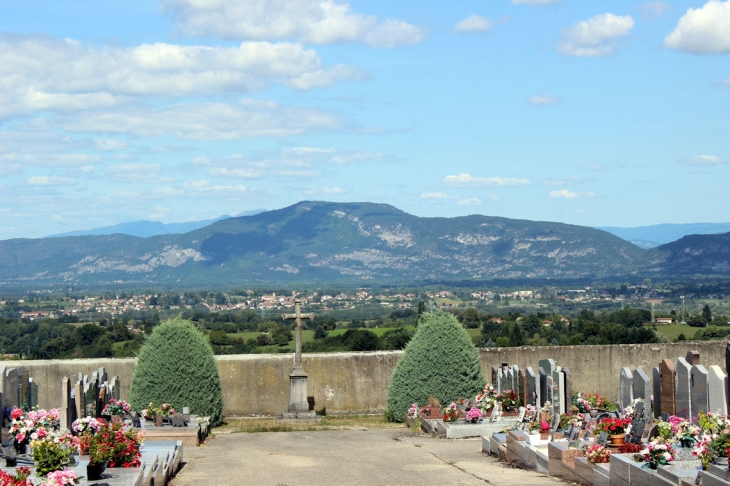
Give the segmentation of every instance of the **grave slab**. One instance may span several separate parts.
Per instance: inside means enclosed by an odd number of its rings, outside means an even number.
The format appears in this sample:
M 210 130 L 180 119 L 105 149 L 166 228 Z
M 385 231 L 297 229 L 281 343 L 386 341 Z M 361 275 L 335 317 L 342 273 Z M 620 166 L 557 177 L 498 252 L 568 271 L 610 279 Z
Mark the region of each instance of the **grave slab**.
M 663 466 L 657 469 L 658 474 L 675 484 L 679 484 L 683 480 L 689 480 L 694 483 L 694 482 L 702 468 L 701 462 L 698 460 L 694 461 L 676 461 L 666 466 Z
M 663 477 L 659 476 L 656 470 L 649 469 L 647 463 L 633 463 L 631 469 L 631 480 L 630 484 L 633 486 L 667 486 L 672 485 L 676 486 L 676 484 Z
M 516 420 L 512 419 L 505 419 L 498 423 L 492 423 L 484 422 L 476 424 L 472 424 L 461 422 L 442 423 L 446 438 L 451 439 L 473 437 L 477 437 L 499 433 L 507 426 L 516 424 Z

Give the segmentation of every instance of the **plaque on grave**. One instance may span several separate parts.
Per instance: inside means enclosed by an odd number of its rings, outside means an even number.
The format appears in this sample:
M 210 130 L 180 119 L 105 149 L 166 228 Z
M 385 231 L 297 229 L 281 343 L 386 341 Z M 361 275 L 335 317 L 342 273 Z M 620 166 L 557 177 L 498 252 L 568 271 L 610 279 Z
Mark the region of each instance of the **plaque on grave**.
M 570 437 L 575 427 L 571 424 L 569 424 L 565 427 L 564 432 L 565 436 Z
M 644 420 L 637 420 L 635 424 L 631 426 L 632 428 L 630 436 L 629 441 L 634 444 L 638 444 L 641 440 L 645 428 L 645 424 Z
M 580 436 L 580 432 L 581 432 L 579 428 L 574 428 L 571 432 L 569 438 L 570 441 L 576 441 L 578 440 Z
M 519 423 L 523 422 L 523 421 L 525 417 L 525 412 L 526 410 L 524 406 L 520 406 L 519 409 L 517 421 Z

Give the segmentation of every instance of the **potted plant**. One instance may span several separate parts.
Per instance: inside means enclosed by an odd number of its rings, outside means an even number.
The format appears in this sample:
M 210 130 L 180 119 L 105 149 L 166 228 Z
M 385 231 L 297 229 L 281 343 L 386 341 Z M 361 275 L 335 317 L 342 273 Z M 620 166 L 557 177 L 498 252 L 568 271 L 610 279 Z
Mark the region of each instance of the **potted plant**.
M 78 445 L 79 453 L 86 456 L 89 452 L 89 449 L 91 436 L 98 432 L 103 425 L 101 421 L 92 417 L 83 417 L 72 422 L 72 433 L 78 437 Z
M 175 413 L 174 409 L 171 405 L 167 403 L 163 403 L 159 406 L 155 406 L 154 402 L 150 402 L 147 409 L 142 411 L 142 412 L 146 419 L 154 421 L 156 426 L 160 427 L 163 426 L 164 418 L 169 416 Z
M 100 475 L 106 467 L 136 467 L 140 465 L 141 454 L 139 448 L 143 439 L 143 431 L 125 426 L 120 423 L 113 423 L 109 425 L 103 425 L 98 432 L 91 436 L 89 451 L 90 462 L 87 471 L 89 479 L 100 479 Z
M 595 444 L 589 448 L 585 456 L 587 461 L 593 464 L 608 463 L 610 458 L 611 453 L 609 449 L 605 447 L 598 444 Z
M 479 422 L 483 415 L 480 409 L 476 407 L 472 407 L 467 413 L 466 418 L 466 422 L 469 423 L 477 423 Z
M 67 443 L 52 435 L 47 435 L 42 439 L 30 441 L 33 453 L 33 458 L 38 476 L 44 477 L 51 472 L 61 470 L 70 464 L 70 459 L 74 451 Z
M 459 414 L 458 405 L 453 401 L 451 404 L 444 409 L 443 420 L 445 422 L 455 422 L 459 418 Z
M 616 418 L 607 418 L 598 422 L 595 431 L 608 433 L 611 441 L 611 444 L 618 447 L 624 443 L 627 430 L 630 426 L 632 420 Z
M 17 468 L 13 474 L 0 470 L 0 483 L 4 486 L 34 486 L 34 483 L 28 478 L 32 472 L 31 468 L 25 466 Z
M 644 449 L 637 454 L 640 460 L 648 463 L 648 467 L 655 470 L 660 465 L 666 465 L 674 460 L 676 453 L 670 444 L 665 442 L 662 438 L 655 441 L 649 442 Z
M 124 418 L 131 411 L 131 407 L 127 401 L 121 400 L 117 400 L 112 398 L 105 406 L 101 413 L 103 417 L 104 416 L 109 417 L 110 420 L 119 420 Z

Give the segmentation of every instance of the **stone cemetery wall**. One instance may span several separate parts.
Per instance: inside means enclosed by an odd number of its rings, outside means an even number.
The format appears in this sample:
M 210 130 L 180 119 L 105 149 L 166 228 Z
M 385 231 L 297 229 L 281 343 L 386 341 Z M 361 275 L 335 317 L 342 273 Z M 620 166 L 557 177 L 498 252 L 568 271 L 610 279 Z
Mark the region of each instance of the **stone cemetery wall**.
M 505 362 L 522 370 L 531 367 L 537 375 L 539 360 L 552 359 L 558 365 L 571 371 L 572 391 L 599 393 L 614 399 L 619 399 L 619 377 L 623 367 L 651 370 L 665 359 L 674 360 L 679 356 L 685 356 L 690 349 L 699 351 L 703 366 L 709 370 L 710 365 L 718 365 L 725 370 L 725 341 L 638 345 L 496 348 L 482 349 L 480 355 L 485 376 L 490 381 L 493 369 Z M 382 411 L 386 408 L 387 390 L 392 372 L 402 351 L 384 352 L 302 354 L 302 364 L 308 375 L 308 395 L 314 396 L 316 410 L 325 408 L 330 412 L 357 411 Z M 263 355 L 233 355 L 216 357 L 220 372 L 224 399 L 224 415 L 278 415 L 287 410 L 289 399 L 289 375 L 293 365 L 292 354 Z M 118 376 L 120 380 L 120 397 L 128 399 L 132 375 L 136 362 L 134 358 L 116 359 L 0 362 L 0 366 L 11 367 L 23 366 L 38 385 L 38 405 L 47 408 L 61 405 L 63 377 L 75 377 L 80 372 L 89 376 L 100 367 L 105 367 L 108 376 Z

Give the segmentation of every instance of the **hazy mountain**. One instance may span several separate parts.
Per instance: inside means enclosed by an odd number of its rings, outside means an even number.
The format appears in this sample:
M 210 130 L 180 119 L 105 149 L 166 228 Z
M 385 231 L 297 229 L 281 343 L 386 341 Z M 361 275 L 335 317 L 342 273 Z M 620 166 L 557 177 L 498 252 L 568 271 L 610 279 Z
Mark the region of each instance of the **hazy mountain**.
M 730 274 L 730 233 L 715 235 L 691 235 L 653 249 L 650 253 L 650 261 L 647 268 L 650 272 L 678 275 L 713 274 Z
M 151 236 L 169 234 L 182 234 L 208 225 L 212 223 L 223 219 L 230 218 L 227 214 L 214 219 L 179 223 L 164 223 L 157 221 L 139 221 L 119 223 L 119 224 L 87 230 L 79 230 L 58 234 L 48 236 L 47 238 L 73 236 L 102 235 L 123 234 L 145 238 Z M 255 215 L 267 211 L 264 209 L 256 209 L 237 214 L 236 217 Z
M 642 248 L 652 248 L 678 240 L 685 236 L 695 234 L 699 235 L 712 234 L 719 234 L 730 232 L 730 223 L 690 223 L 686 224 L 662 224 L 646 226 L 624 228 L 618 227 L 595 227 L 611 233 Z
M 107 236 L 84 236 L 0 241 L 0 284 L 24 282 L 83 282 L 91 284 L 118 281 L 167 284 L 171 286 L 306 283 L 333 283 L 369 281 L 400 282 L 502 278 L 597 278 L 638 275 L 649 261 L 655 274 L 673 266 L 676 255 L 666 248 L 646 251 L 605 231 L 560 223 L 527 221 L 477 215 L 452 218 L 419 218 L 385 204 L 302 202 L 286 208 L 250 216 L 227 218 L 184 234 L 159 235 L 143 238 L 118 234 Z M 704 267 L 724 273 L 722 263 Z M 722 249 L 712 253 L 721 259 Z

